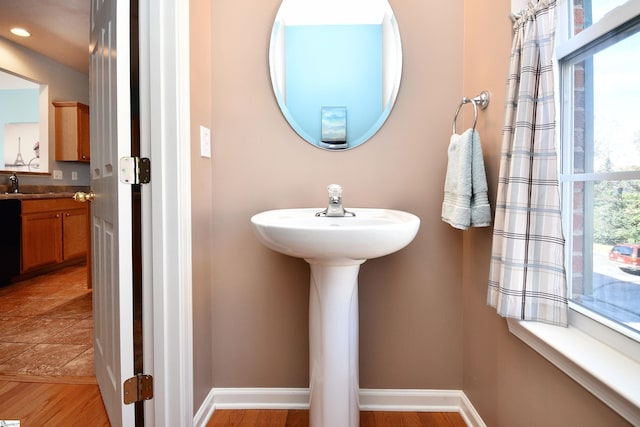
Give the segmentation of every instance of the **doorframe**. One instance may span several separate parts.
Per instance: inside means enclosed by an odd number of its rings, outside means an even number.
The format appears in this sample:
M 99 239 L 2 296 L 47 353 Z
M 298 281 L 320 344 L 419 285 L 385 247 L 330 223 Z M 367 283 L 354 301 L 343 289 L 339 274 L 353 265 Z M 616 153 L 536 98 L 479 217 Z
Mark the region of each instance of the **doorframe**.
M 192 288 L 191 185 L 189 43 L 189 0 L 140 0 L 139 9 L 140 39 L 140 102 L 141 156 L 151 158 L 151 184 L 142 186 L 143 305 L 148 308 L 143 315 L 144 361 L 145 371 L 154 375 L 154 398 L 145 403 L 145 424 L 158 426 L 193 425 L 193 401 Z

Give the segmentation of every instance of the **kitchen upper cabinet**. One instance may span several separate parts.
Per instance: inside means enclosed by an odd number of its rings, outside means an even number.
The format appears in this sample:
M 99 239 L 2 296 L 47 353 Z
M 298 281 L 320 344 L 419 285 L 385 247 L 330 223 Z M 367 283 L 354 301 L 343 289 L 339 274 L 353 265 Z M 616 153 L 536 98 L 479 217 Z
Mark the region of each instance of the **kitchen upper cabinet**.
M 53 102 L 55 109 L 55 159 L 58 161 L 69 161 L 90 162 L 90 127 L 89 106 L 75 101 L 68 102 Z
M 22 256 L 21 273 L 26 272 L 80 258 L 86 256 L 88 245 L 88 212 L 87 205 L 78 203 L 70 199 L 59 199 L 50 199 L 23 200 L 21 219 L 22 226 L 21 241 L 21 252 Z

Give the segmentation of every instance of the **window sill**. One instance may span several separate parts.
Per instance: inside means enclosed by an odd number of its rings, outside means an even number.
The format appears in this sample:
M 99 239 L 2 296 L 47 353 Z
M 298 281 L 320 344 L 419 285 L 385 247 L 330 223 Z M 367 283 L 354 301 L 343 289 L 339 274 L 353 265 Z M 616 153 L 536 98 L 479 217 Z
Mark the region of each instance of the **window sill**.
M 535 322 L 530 322 L 507 319 L 510 332 L 516 336 L 601 400 L 633 425 L 640 425 L 640 364 L 601 342 L 572 326 L 566 328 Z

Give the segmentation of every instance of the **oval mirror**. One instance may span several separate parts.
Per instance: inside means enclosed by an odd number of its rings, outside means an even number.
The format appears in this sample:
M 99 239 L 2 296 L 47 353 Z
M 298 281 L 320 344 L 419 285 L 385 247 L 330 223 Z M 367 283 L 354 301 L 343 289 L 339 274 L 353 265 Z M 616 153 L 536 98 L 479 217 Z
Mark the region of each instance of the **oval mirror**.
M 388 0 L 283 0 L 278 11 L 271 34 L 269 58 L 271 78 L 275 97 L 284 116 L 293 129 L 306 141 L 318 147 L 335 150 L 354 148 L 371 138 L 382 126 L 391 112 L 399 89 L 402 71 L 402 50 L 399 29 Z

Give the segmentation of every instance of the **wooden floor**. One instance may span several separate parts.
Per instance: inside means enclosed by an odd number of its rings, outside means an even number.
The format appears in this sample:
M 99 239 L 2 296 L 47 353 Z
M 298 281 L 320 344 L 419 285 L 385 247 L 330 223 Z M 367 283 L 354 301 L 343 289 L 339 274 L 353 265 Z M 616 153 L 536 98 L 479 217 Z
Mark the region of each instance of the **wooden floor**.
M 110 426 L 93 371 L 91 291 L 86 289 L 86 266 L 72 266 L 23 281 L 0 287 L 0 420 L 19 420 L 22 427 Z
M 253 427 L 257 426 L 276 427 L 309 427 L 309 412 L 305 410 L 216 410 L 206 427 Z M 360 427 L 467 427 L 460 414 L 447 412 L 378 412 L 362 411 L 360 415 Z
M 97 384 L 53 384 L 34 382 L 9 381 L 2 379 L 0 383 L 0 420 L 19 420 L 22 427 L 38 427 L 42 426 L 53 427 L 88 426 L 97 427 L 110 426 Z

